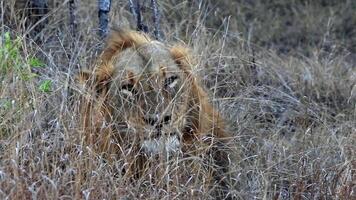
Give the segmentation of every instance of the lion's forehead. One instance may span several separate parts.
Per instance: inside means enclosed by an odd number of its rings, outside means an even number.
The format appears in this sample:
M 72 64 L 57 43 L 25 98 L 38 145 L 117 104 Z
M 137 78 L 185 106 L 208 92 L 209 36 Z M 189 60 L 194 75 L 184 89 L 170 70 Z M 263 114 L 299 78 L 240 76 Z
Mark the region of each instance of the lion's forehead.
M 162 43 L 158 42 L 150 42 L 135 49 L 133 48 L 129 48 L 123 51 L 118 55 L 114 61 L 114 65 L 117 72 L 122 74 L 122 72 L 130 72 L 132 76 L 141 76 L 144 74 L 164 74 L 167 72 L 177 72 L 179 69 L 175 62 L 172 58 L 169 51 Z

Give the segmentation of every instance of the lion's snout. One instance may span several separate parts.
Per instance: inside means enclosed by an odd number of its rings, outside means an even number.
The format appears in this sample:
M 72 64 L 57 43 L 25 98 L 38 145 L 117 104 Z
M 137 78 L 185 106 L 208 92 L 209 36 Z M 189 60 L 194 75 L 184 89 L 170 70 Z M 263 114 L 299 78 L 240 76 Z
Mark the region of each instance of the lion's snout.
M 166 153 L 171 154 L 179 152 L 181 147 L 181 143 L 179 135 L 175 133 L 171 133 L 173 134 L 165 135 L 160 135 L 159 137 L 147 139 L 143 141 L 141 147 L 144 152 L 148 154 L 155 155 L 161 153 Z
M 179 134 L 175 131 L 172 130 L 174 129 L 171 125 L 171 115 L 147 114 L 144 118 L 145 123 L 149 128 L 148 134 L 145 134 L 145 138 L 142 143 L 141 147 L 144 152 L 151 155 L 155 155 L 160 153 L 164 153 L 172 154 L 180 150 L 180 138 Z

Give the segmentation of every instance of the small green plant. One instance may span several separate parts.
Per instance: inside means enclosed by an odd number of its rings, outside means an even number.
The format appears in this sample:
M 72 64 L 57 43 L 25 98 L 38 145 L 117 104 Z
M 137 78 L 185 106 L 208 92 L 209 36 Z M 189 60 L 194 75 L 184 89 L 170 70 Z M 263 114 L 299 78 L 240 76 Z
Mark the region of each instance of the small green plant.
M 31 69 L 36 68 L 43 68 L 47 65 L 41 60 L 34 56 L 30 56 L 27 60 L 22 54 L 22 44 L 23 40 L 20 37 L 12 38 L 10 32 L 5 32 L 0 40 L 0 80 L 6 79 L 12 76 L 15 77 L 19 77 L 23 81 L 27 81 L 31 80 L 39 75 L 31 72 Z M 46 93 L 51 91 L 51 86 L 52 82 L 50 80 L 42 81 L 38 87 L 40 92 L 46 92 Z
M 6 110 L 10 109 L 12 105 L 10 100 L 6 99 L 0 99 L 0 109 L 5 109 Z
M 39 87 L 39 90 L 42 92 L 46 93 L 51 92 L 52 85 L 52 81 L 50 80 L 46 80 L 42 81 Z
M 31 58 L 30 58 L 28 62 L 30 66 L 30 67 L 37 68 L 41 68 L 45 67 L 45 63 L 43 62 L 39 59 L 35 57 Z
M 25 80 L 26 81 L 31 79 L 37 76 L 37 75 L 31 72 L 31 68 L 45 67 L 45 65 L 39 58 L 33 57 L 27 60 L 21 55 L 22 39 L 18 36 L 13 40 L 9 32 L 5 32 L 1 41 L 0 39 L 0 78 L 5 75 L 14 72 L 16 76 L 19 76 L 21 80 Z
M 7 72 L 14 66 L 19 66 L 20 64 L 20 57 L 19 53 L 20 43 L 19 37 L 14 40 L 11 39 L 10 34 L 11 33 L 7 32 L 3 34 L 3 38 L 0 42 L 1 46 L 0 51 L 0 69 L 2 74 Z

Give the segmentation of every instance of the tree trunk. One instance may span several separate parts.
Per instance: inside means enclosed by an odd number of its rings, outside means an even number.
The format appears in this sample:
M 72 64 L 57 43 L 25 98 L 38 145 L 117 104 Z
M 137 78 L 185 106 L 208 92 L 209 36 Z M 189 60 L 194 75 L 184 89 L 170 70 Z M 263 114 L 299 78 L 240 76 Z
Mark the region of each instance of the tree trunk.
M 69 15 L 69 20 L 72 37 L 74 37 L 75 38 L 77 34 L 77 25 L 76 14 L 75 16 L 76 12 L 76 0 L 69 0 L 69 13 L 70 17 Z
M 151 6 L 153 10 L 153 15 L 154 29 L 154 33 L 155 37 L 157 40 L 161 40 L 162 38 L 160 30 L 160 15 L 156 0 L 151 0 Z
M 135 12 L 136 10 L 136 14 L 137 20 L 136 18 L 137 24 L 137 29 L 138 31 L 142 31 L 146 33 L 148 32 L 148 27 L 144 24 L 143 19 L 143 17 L 141 13 L 141 7 L 140 0 L 136 0 L 136 7 Z
M 110 10 L 111 6 L 111 0 L 98 0 L 99 8 L 99 14 L 98 12 L 99 18 L 99 35 L 101 38 L 105 38 L 106 37 L 108 33 L 109 15 Z
M 30 8 L 30 16 L 29 16 L 32 25 L 36 25 L 35 29 L 34 27 L 35 34 L 38 34 L 45 26 L 46 23 L 47 25 L 47 21 L 46 19 L 42 19 L 48 12 L 48 5 L 47 0 L 31 0 L 29 8 Z

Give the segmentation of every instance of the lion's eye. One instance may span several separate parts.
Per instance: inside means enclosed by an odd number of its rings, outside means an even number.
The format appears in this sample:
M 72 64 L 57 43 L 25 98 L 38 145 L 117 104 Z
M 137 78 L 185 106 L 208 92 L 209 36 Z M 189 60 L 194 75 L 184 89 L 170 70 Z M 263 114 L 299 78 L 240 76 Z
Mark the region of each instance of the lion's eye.
M 136 90 L 135 90 L 133 85 L 131 84 L 127 84 L 122 86 L 120 91 L 125 94 L 131 96 L 135 94 L 136 94 Z
M 164 87 L 167 88 L 173 88 L 177 85 L 178 81 L 178 76 L 172 76 L 168 78 L 164 81 Z

